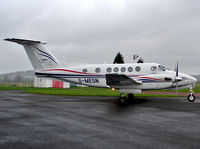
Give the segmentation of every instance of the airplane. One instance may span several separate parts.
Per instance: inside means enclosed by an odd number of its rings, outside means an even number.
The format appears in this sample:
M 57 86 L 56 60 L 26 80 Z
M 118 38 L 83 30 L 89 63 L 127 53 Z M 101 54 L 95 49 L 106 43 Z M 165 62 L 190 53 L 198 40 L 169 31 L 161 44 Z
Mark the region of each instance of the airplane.
M 190 88 L 195 86 L 197 79 L 187 74 L 179 73 L 178 68 L 178 63 L 175 71 L 170 70 L 163 66 L 157 63 L 136 63 L 114 64 L 92 64 L 76 66 L 61 67 L 58 60 L 56 58 L 47 48 L 45 42 L 31 40 L 12 38 L 8 38 L 3 40 L 17 43 L 24 46 L 26 52 L 30 60 L 35 71 L 35 75 L 38 77 L 42 77 L 55 78 L 60 80 L 93 87 L 99 87 L 106 88 L 119 89 L 120 93 L 119 102 L 122 103 L 129 103 L 134 101 L 134 94 L 138 93 L 141 94 L 145 90 L 173 89 L 177 89 Z M 195 96 L 192 92 L 188 96 L 188 101 L 192 102 L 195 100 Z M 128 98 L 123 95 L 127 92 Z

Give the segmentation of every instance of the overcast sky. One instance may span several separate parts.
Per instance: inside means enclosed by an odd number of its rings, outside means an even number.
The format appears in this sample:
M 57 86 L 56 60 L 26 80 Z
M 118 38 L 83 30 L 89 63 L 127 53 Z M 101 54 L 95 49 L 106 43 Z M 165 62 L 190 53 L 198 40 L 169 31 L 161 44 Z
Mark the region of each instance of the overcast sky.
M 55 55 L 60 62 L 85 63 L 112 63 L 117 52 L 121 52 L 126 62 L 133 62 L 133 54 L 139 54 L 147 62 L 154 62 L 162 64 L 172 69 L 179 60 L 179 71 L 191 74 L 200 74 L 200 1 L 198 0 L 0 0 L 0 48 L 1 52 L 0 57 L 0 73 L 4 73 L 16 71 L 30 70 L 33 69 L 31 64 L 22 46 L 2 40 L 5 38 L 18 38 L 40 40 L 47 42 L 47 46 Z

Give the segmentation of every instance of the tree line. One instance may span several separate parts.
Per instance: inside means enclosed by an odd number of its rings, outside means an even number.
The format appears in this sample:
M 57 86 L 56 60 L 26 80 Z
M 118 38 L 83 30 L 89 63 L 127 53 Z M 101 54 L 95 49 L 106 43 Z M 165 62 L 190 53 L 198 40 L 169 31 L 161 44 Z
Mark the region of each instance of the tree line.
M 118 52 L 114 59 L 113 64 L 121 64 L 125 63 L 124 60 L 124 58 L 120 52 Z M 144 63 L 144 60 L 140 57 L 138 56 L 140 55 L 133 55 L 133 60 L 139 59 L 137 61 L 137 63 Z

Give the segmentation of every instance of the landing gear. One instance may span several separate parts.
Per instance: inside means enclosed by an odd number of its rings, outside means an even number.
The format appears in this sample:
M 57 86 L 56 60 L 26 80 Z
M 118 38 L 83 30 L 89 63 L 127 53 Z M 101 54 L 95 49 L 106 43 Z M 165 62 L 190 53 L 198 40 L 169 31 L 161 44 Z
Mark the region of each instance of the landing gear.
M 130 93 L 128 95 L 128 103 L 132 104 L 133 102 L 134 104 L 134 94 Z
M 193 87 L 190 87 L 189 94 L 187 98 L 189 102 L 194 102 L 195 100 L 195 94 L 194 96 L 193 92 L 194 94 Z
M 119 103 L 124 105 L 125 104 L 127 103 L 127 98 L 125 97 L 120 97 L 119 99 Z
M 195 95 L 193 94 L 189 94 L 187 98 L 189 102 L 194 102 L 195 100 Z
M 123 95 L 125 94 L 121 93 L 119 100 L 119 103 L 125 105 L 126 104 L 130 104 L 134 102 L 134 94 L 130 93 L 128 94 L 128 98 Z
M 120 93 L 120 95 L 119 100 L 118 100 L 120 104 L 125 105 L 127 103 L 127 99 L 124 95 L 124 93 Z

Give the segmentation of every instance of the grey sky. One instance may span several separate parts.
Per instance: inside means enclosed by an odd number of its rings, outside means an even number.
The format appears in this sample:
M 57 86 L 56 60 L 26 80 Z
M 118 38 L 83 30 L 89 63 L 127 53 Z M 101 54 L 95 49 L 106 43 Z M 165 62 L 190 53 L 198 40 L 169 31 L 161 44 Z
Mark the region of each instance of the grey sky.
M 112 63 L 117 52 L 121 52 L 126 62 L 133 62 L 132 58 L 133 54 L 140 54 L 146 62 L 156 62 L 167 66 L 172 69 L 178 59 L 180 66 L 180 71 L 192 74 L 200 74 L 199 64 L 200 46 L 200 0 L 0 0 L 0 40 L 1 38 L 0 47 L 1 52 L 0 59 L 0 73 L 4 73 L 9 72 L 33 69 L 22 46 L 4 41 L 3 38 L 18 38 L 40 40 L 47 42 L 47 46 L 61 62 L 65 62 L 69 61 L 77 63 Z

